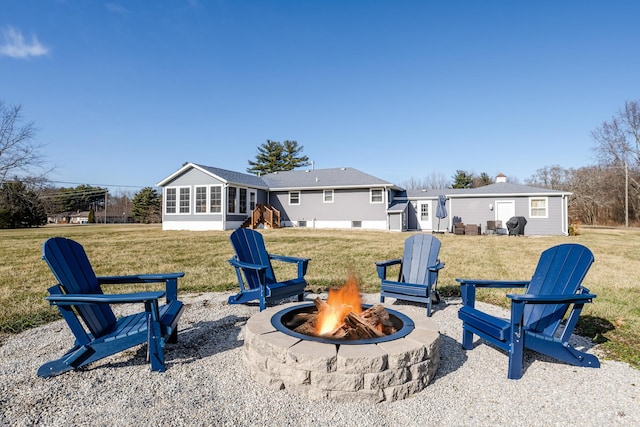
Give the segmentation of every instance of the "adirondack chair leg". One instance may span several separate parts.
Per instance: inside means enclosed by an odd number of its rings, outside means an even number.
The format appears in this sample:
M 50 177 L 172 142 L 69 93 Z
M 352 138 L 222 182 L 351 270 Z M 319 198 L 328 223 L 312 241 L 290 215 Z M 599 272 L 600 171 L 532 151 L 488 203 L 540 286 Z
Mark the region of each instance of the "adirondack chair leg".
M 523 327 L 524 309 L 525 304 L 522 302 L 512 302 L 511 319 L 511 337 L 509 351 L 508 376 L 509 379 L 521 379 L 523 372 L 524 342 L 525 340 Z
M 260 298 L 259 303 L 260 311 L 263 311 L 266 307 L 266 293 L 264 287 L 264 286 L 261 287 Z
M 149 315 L 149 326 L 148 324 L 149 337 L 147 349 L 148 361 L 150 362 L 152 371 L 165 372 L 165 364 L 163 348 L 164 346 L 164 338 L 162 337 L 161 326 L 159 322 L 153 321 L 151 319 L 151 315 Z
M 96 352 L 93 349 L 85 346 L 77 346 L 70 350 L 69 352 L 59 359 L 45 363 L 39 368 L 37 373 L 39 377 L 47 378 L 70 371 L 82 366 L 83 362 Z
M 463 329 L 462 345 L 465 350 L 471 350 L 473 347 L 473 334 L 472 332 L 465 329 Z
M 298 300 L 298 302 L 302 302 L 304 299 L 304 293 L 300 294 L 298 294 L 297 302 Z

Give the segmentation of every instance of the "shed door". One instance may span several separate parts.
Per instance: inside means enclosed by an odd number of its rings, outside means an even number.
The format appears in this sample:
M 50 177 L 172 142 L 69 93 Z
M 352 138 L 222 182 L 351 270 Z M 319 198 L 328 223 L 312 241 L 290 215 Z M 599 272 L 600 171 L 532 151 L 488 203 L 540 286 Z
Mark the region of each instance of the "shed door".
M 506 229 L 506 223 L 511 217 L 515 216 L 515 200 L 500 200 L 495 202 L 495 219 L 502 222 L 502 228 Z
M 432 210 L 431 201 L 418 201 L 417 212 L 419 228 L 421 230 L 430 230 L 433 228 L 432 223 Z

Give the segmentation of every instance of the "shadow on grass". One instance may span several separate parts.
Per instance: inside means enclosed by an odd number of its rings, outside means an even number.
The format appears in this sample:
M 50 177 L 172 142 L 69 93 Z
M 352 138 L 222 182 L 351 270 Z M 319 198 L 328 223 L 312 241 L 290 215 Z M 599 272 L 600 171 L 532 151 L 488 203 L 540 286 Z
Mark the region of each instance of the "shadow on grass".
M 604 318 L 588 315 L 581 315 L 574 330 L 575 334 L 590 338 L 595 344 L 601 344 L 609 341 L 610 340 L 603 335 L 615 329 L 615 326 L 610 322 Z

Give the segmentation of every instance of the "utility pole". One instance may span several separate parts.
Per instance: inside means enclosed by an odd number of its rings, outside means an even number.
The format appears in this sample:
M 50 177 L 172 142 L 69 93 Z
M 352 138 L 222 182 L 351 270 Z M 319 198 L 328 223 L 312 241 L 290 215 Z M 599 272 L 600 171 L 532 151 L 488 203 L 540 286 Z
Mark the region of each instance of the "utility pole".
M 628 169 L 628 165 L 625 161 L 625 227 L 628 228 L 629 226 L 629 208 L 628 203 L 629 203 L 628 199 L 629 195 L 629 184 Z

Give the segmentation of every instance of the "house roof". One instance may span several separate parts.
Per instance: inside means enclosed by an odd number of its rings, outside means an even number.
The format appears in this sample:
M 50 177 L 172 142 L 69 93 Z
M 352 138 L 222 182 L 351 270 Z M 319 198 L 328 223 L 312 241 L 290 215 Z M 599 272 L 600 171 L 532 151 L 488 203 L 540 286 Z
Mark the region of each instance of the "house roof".
M 436 198 L 440 195 L 443 194 L 450 198 L 466 197 L 509 196 L 544 196 L 555 195 L 559 196 L 573 194 L 570 192 L 542 188 L 503 182 L 501 182 L 475 188 L 463 189 L 440 189 L 418 190 L 408 190 L 406 195 L 410 198 Z
M 395 187 L 395 185 L 386 181 L 360 171 L 356 169 L 343 167 L 343 168 L 296 170 L 272 173 L 262 176 L 263 180 L 271 190 L 309 189 L 336 188 L 388 187 Z
M 255 175 L 242 173 L 219 168 L 201 165 L 193 163 L 187 163 L 177 171 L 157 184 L 157 186 L 164 186 L 187 171 L 194 168 L 199 170 L 225 183 L 232 184 L 236 184 L 244 186 L 248 186 L 256 188 L 267 189 L 265 182 L 259 177 Z

